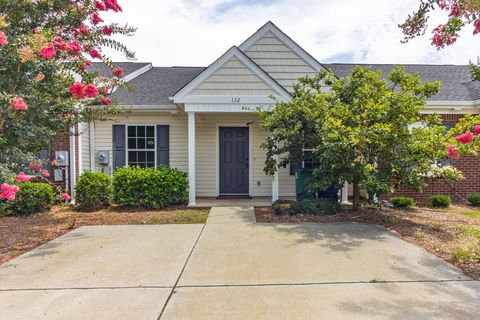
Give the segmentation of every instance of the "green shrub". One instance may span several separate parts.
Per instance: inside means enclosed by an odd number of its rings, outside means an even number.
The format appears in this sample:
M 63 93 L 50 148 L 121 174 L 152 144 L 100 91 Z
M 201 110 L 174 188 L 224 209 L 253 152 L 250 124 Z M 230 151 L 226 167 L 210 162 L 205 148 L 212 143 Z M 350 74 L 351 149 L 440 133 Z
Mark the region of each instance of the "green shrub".
M 340 206 L 338 202 L 334 199 L 319 198 L 321 199 L 311 199 L 299 201 L 296 201 L 291 204 L 291 214 L 302 214 L 323 215 L 331 215 L 336 214 Z
M 413 198 L 409 197 L 393 197 L 388 200 L 396 207 L 394 208 L 411 208 L 415 206 L 415 202 Z
M 19 184 L 19 189 L 16 195 L 15 199 L 12 204 L 12 209 L 13 213 L 18 214 L 30 214 L 43 212 L 49 209 L 53 203 L 55 195 L 50 184 L 44 183 L 25 182 Z
M 295 201 L 291 200 L 276 200 L 272 205 L 273 211 L 274 209 L 275 214 L 279 215 L 286 214 L 290 214 L 292 206 Z
M 479 206 L 480 204 L 480 193 L 478 192 L 473 192 L 468 195 L 468 200 L 471 204 L 475 206 Z
M 80 209 L 85 210 L 95 210 L 109 205 L 111 200 L 113 191 L 110 176 L 104 173 L 87 171 L 80 175 L 78 182 L 75 187 L 76 195 L 76 201 Z
M 449 207 L 451 203 L 451 199 L 449 196 L 441 195 L 433 195 L 432 197 L 431 195 L 429 202 L 431 207 L 436 208 L 447 208 Z
M 162 166 L 157 168 L 124 167 L 116 170 L 113 181 L 113 198 L 114 202 L 120 205 L 135 206 L 139 206 L 156 209 L 164 207 L 171 204 L 185 203 L 188 199 L 188 181 L 186 173 L 169 167 Z

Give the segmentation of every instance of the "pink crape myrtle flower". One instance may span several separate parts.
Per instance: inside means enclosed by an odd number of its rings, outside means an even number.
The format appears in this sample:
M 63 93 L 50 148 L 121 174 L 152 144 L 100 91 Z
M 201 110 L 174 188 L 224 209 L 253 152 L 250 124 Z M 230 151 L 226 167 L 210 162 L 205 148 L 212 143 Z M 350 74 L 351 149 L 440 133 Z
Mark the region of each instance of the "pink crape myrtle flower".
M 27 104 L 24 102 L 23 98 L 18 97 L 13 99 L 13 108 L 16 110 L 27 110 L 28 108 Z
M 102 101 L 102 104 L 105 105 L 109 105 L 111 102 L 112 101 L 108 98 L 104 98 Z
M 456 137 L 456 141 L 461 143 L 464 144 L 471 143 L 473 140 L 473 133 L 469 131 Z
M 102 33 L 105 35 L 110 36 L 113 32 L 113 28 L 112 28 L 108 26 L 104 26 L 102 29 Z
M 94 98 L 98 96 L 99 94 L 99 93 L 95 85 L 93 84 L 88 84 L 85 89 L 86 96 L 90 98 Z
M 456 146 L 454 145 L 449 145 L 447 149 L 448 157 L 452 159 L 458 159 L 460 158 L 460 154 L 457 149 L 456 151 Z
M 37 172 L 41 172 L 39 171 L 43 168 L 43 164 L 29 163 L 29 168 L 36 171 Z
M 65 201 L 69 201 L 71 198 L 69 194 L 68 193 L 64 193 L 62 196 L 62 199 Z
M 106 10 L 111 10 L 115 12 L 123 11 L 122 10 L 122 8 L 120 6 L 117 2 L 117 0 L 104 0 L 104 5 L 105 3 Z
M 89 52 L 89 53 L 92 58 L 96 58 L 101 59 L 101 54 L 95 49 L 91 49 Z
M 0 192 L 1 190 L 0 196 L 0 200 L 3 199 L 5 199 L 11 201 L 15 200 L 16 193 L 18 192 L 19 188 L 18 186 L 14 186 L 3 183 L 0 187 Z
M 49 42 L 50 43 L 47 43 L 46 47 L 43 48 L 41 52 L 42 58 L 49 60 L 53 58 L 56 54 L 55 48 L 53 43 Z
M 475 23 L 475 27 L 473 33 L 475 35 L 479 33 L 480 31 L 480 19 L 478 19 Z
M 112 74 L 120 78 L 122 78 L 124 75 L 123 69 L 121 67 L 117 67 L 112 70 Z
M 480 125 L 475 125 L 474 130 L 474 134 L 476 135 L 480 135 Z
M 50 175 L 48 170 L 44 170 L 43 169 L 42 174 L 44 177 L 49 177 Z
M 36 75 L 35 79 L 38 81 L 42 81 L 45 77 L 46 76 L 42 73 L 40 73 Z
M 79 55 L 82 49 L 77 40 L 72 40 L 74 41 L 69 42 L 67 48 L 67 49 L 71 54 L 75 55 Z
M 0 46 L 4 46 L 8 44 L 8 41 L 6 37 L 4 32 L 2 31 L 0 31 Z
M 85 96 L 85 89 L 82 83 L 80 82 L 75 82 L 70 88 L 69 90 L 73 96 L 77 98 L 78 99 L 83 99 Z
M 30 181 L 31 177 L 27 176 L 24 172 L 20 172 L 17 176 L 16 181 L 19 182 L 26 182 Z
M 97 12 L 94 12 L 91 17 L 91 21 L 93 25 L 96 25 L 104 21 L 99 15 Z
M 100 11 L 105 11 L 106 9 L 106 8 L 103 2 L 102 2 L 98 0 L 95 1 L 96 8 Z

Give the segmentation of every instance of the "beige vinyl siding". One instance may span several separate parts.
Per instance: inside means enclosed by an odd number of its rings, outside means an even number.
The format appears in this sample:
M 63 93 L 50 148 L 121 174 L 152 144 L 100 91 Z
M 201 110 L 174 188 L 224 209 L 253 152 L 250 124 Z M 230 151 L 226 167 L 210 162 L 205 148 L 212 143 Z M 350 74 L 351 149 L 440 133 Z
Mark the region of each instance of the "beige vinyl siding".
M 233 58 L 228 61 L 211 76 L 200 84 L 192 91 L 190 95 L 269 95 L 273 95 L 276 93 L 244 64 L 236 58 Z
M 81 135 L 80 137 L 81 141 L 81 148 L 80 152 L 81 154 L 80 156 L 82 160 L 82 172 L 80 172 L 80 174 L 84 171 L 89 170 L 91 169 L 90 164 L 91 166 L 90 159 L 90 146 L 89 127 L 90 129 L 89 123 L 83 123 L 80 125 Z
M 218 195 L 218 161 L 219 157 L 218 153 L 219 143 L 218 129 L 221 125 L 228 126 L 243 126 L 248 123 L 253 122 L 250 126 L 250 145 L 251 154 L 250 159 L 252 171 L 250 175 L 251 179 L 250 183 L 252 196 L 271 196 L 272 190 L 272 178 L 263 173 L 263 168 L 265 160 L 265 151 L 259 147 L 265 140 L 267 133 L 259 128 L 254 115 L 244 114 L 224 113 L 226 114 L 202 114 L 197 116 L 196 123 L 196 188 L 197 196 L 211 197 Z
M 312 76 L 316 74 L 316 70 L 309 65 L 301 58 L 282 42 L 271 32 L 268 32 L 244 53 L 249 57 L 281 85 L 291 92 L 293 89 L 293 85 L 297 80 L 297 79 L 308 75 Z
M 285 168 L 279 168 L 279 197 L 282 198 L 292 198 L 296 196 L 295 187 L 295 177 L 294 175 L 290 175 L 290 170 L 288 166 Z
M 156 113 L 133 113 L 124 117 L 120 117 L 115 121 L 95 121 L 95 154 L 101 150 L 105 150 L 109 152 L 110 166 L 113 166 L 112 147 L 112 128 L 113 124 L 129 124 L 133 125 L 152 124 L 150 125 L 163 124 L 170 125 L 170 165 L 181 170 L 186 171 L 188 167 L 187 134 L 187 118 L 186 114 L 174 115 L 162 112 Z M 95 160 L 96 171 L 100 168 L 97 157 Z

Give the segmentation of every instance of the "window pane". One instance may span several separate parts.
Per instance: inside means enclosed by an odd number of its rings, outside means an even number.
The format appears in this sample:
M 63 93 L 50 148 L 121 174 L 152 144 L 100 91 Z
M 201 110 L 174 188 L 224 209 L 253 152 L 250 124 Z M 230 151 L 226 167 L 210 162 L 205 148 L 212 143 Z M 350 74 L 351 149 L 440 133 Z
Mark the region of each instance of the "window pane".
M 134 126 L 129 126 L 128 129 L 128 137 L 135 137 L 136 135 L 136 127 Z
M 146 141 L 147 141 L 146 144 L 147 142 L 146 148 L 149 149 L 154 149 L 155 145 L 155 143 L 154 138 L 147 138 Z
M 136 146 L 136 139 L 134 138 L 129 138 L 128 141 L 128 148 L 130 149 L 134 149 L 138 148 Z
M 137 129 L 137 136 L 140 137 L 145 137 L 145 127 L 143 126 L 138 126 Z
M 146 143 L 145 138 L 138 138 L 137 141 L 137 149 L 146 149 Z
M 148 126 L 147 129 L 147 135 L 145 136 L 150 137 L 152 137 L 152 139 L 155 135 L 155 131 L 154 126 Z
M 132 162 L 137 162 L 137 152 L 133 151 L 129 151 L 128 154 L 128 159 L 129 163 Z
M 142 151 L 139 151 L 138 154 L 138 162 L 146 162 L 146 152 Z
M 155 153 L 150 151 L 148 152 L 147 153 L 147 161 L 150 162 L 155 162 Z
M 147 162 L 146 167 L 154 167 L 155 166 L 154 163 L 148 163 Z

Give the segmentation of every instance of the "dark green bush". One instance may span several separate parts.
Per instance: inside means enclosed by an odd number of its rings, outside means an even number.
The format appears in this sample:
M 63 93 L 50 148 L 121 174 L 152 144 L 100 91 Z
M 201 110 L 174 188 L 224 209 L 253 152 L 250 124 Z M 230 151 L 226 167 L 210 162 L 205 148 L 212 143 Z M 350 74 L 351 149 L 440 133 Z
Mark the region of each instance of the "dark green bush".
M 479 206 L 480 204 L 480 193 L 478 192 L 471 192 L 468 196 L 468 200 L 471 204 L 475 206 Z
M 396 207 L 394 208 L 411 208 L 415 206 L 415 202 L 413 198 L 409 197 L 393 197 L 388 200 Z
M 273 211 L 274 209 L 275 214 L 279 215 L 286 214 L 290 214 L 292 205 L 296 201 L 290 200 L 276 200 L 272 205 Z
M 80 175 L 79 180 L 75 187 L 76 195 L 76 201 L 80 209 L 85 210 L 95 210 L 109 205 L 111 200 L 113 191 L 110 176 L 104 173 L 87 171 Z
M 434 195 L 430 197 L 429 202 L 431 207 L 436 208 L 447 208 L 450 206 L 451 202 L 451 200 L 449 196 L 441 195 Z
M 12 204 L 12 212 L 16 214 L 30 214 L 43 212 L 49 209 L 53 203 L 55 196 L 52 188 L 50 184 L 44 183 L 25 182 L 19 184 L 19 189 Z
M 185 203 L 188 199 L 188 181 L 186 173 L 169 167 L 162 166 L 157 168 L 124 167 L 116 170 L 113 181 L 113 198 L 114 202 L 120 205 L 135 206 L 139 206 L 156 209 L 164 207 L 171 204 Z
M 336 214 L 340 206 L 338 202 L 334 199 L 321 198 L 319 199 L 309 199 L 300 201 L 296 201 L 292 203 L 291 208 L 291 214 L 301 214 L 324 215 L 331 215 Z

